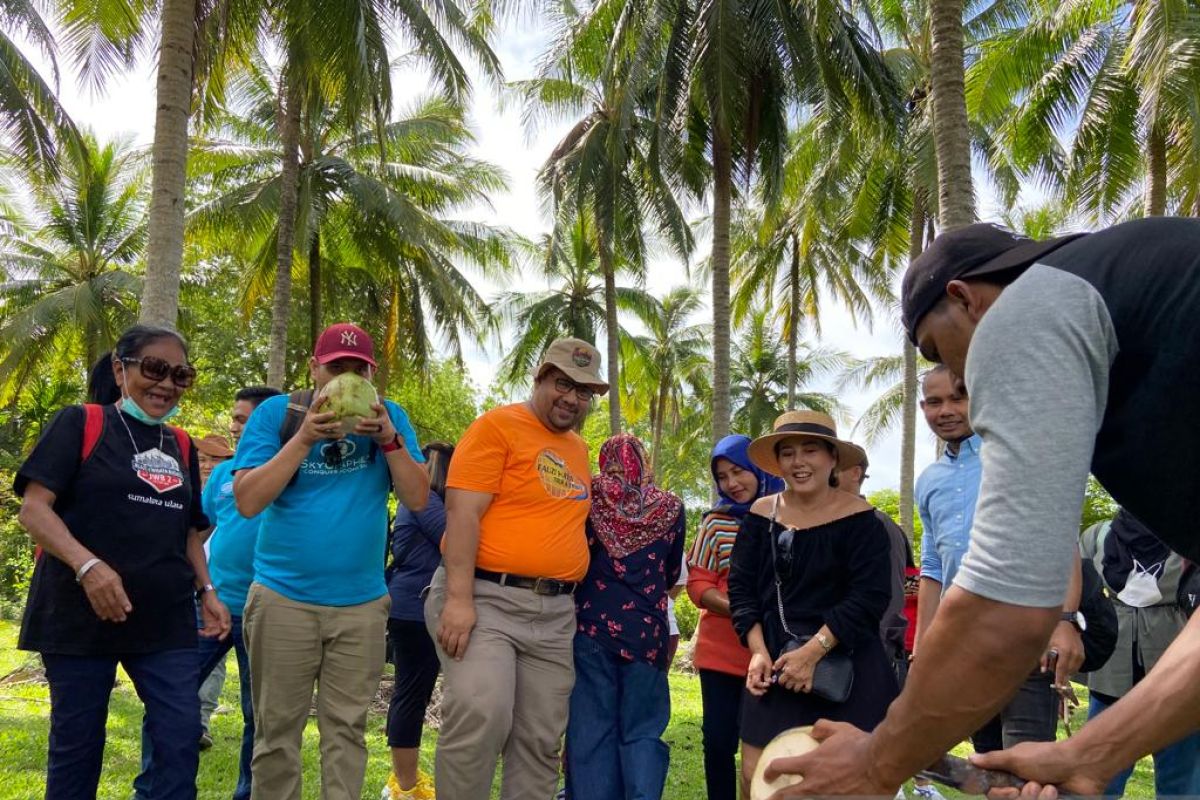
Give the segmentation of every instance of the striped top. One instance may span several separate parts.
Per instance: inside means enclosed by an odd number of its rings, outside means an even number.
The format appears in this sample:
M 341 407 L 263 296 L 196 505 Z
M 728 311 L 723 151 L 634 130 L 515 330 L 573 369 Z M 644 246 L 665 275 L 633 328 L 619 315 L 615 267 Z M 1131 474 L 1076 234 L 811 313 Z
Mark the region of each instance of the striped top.
M 728 508 L 717 508 L 705 515 L 688 558 L 688 572 L 687 592 L 693 603 L 701 609 L 693 655 L 694 667 L 745 677 L 751 655 L 734 630 L 729 617 L 718 615 L 702 606 L 701 597 L 711 588 L 728 597 L 728 578 L 732 551 L 741 523 L 739 518 L 729 513 Z

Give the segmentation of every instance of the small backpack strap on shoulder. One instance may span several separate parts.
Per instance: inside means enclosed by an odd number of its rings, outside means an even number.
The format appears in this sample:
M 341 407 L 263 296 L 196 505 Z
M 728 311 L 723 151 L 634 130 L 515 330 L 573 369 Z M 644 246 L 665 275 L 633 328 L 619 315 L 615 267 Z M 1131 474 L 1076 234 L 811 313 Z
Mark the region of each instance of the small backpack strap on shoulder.
M 304 389 L 291 392 L 288 396 L 288 403 L 283 421 L 279 431 L 281 449 L 294 437 L 301 427 L 315 397 L 315 389 Z M 288 486 L 294 485 L 298 474 L 294 472 L 288 482 Z
M 181 468 L 186 474 L 190 469 L 191 440 L 187 432 L 181 428 L 171 426 L 167 426 L 176 438 L 182 461 Z
M 104 406 L 97 404 L 89 403 L 83 405 L 85 416 L 83 434 L 81 443 L 80 460 L 81 464 L 89 459 L 103 435 L 104 427 Z

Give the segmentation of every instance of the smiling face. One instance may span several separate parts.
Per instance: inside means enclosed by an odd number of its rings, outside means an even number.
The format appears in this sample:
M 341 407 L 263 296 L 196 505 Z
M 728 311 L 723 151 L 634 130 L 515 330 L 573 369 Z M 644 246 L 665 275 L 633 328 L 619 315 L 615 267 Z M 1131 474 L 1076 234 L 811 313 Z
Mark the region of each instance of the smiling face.
M 174 383 L 170 373 L 161 380 L 153 380 L 144 376 L 139 363 L 132 361 L 123 361 L 114 357 L 113 366 L 114 378 L 123 395 L 127 397 L 150 416 L 160 418 L 175 408 L 185 390 Z M 169 363 L 171 367 L 187 366 L 187 355 L 179 341 L 173 337 L 167 336 L 150 341 L 137 352 L 127 358 L 138 359 L 149 357 L 161 359 Z
M 530 405 L 535 414 L 544 425 L 552 431 L 561 432 L 572 430 L 581 422 L 586 415 L 590 405 L 590 401 L 581 400 L 575 390 L 576 385 L 561 371 L 555 368 L 549 368 L 535 382 L 530 401 Z M 560 383 L 570 386 L 565 392 L 558 387 Z
M 937 369 L 925 375 L 923 390 L 924 396 L 920 404 L 928 425 L 933 432 L 942 440 L 951 443 L 960 441 L 972 435 L 969 417 L 969 400 L 964 383 L 947 369 Z
M 716 459 L 713 468 L 713 472 L 719 491 L 738 504 L 748 504 L 757 496 L 758 488 L 758 481 L 754 472 L 743 468 L 724 457 Z
M 797 436 L 782 440 L 776 447 L 778 465 L 782 476 L 792 491 L 805 494 L 828 490 L 830 486 L 830 475 L 836 469 L 837 459 L 829 444 L 825 440 L 809 437 Z

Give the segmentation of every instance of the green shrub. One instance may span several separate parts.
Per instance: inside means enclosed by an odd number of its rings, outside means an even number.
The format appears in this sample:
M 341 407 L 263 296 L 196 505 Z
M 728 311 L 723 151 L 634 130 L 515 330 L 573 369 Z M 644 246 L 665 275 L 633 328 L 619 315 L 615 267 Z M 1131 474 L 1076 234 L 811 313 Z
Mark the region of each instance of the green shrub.
M 698 623 L 699 611 L 685 591 L 681 593 L 675 600 L 675 613 L 682 640 L 689 640 L 693 637 Z

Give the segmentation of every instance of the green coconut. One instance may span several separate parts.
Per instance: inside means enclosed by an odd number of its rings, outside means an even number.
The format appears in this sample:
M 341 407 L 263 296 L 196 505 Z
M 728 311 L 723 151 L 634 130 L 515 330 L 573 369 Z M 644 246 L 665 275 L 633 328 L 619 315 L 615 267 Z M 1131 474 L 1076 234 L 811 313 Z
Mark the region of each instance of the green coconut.
M 350 434 L 361 419 L 373 419 L 376 415 L 371 406 L 379 401 L 374 385 L 365 378 L 353 372 L 346 372 L 336 376 L 326 384 L 321 393 L 327 400 L 320 410 L 324 412 L 333 412 L 340 423 L 344 434 Z

